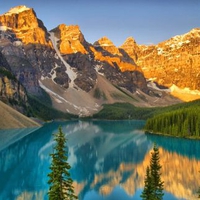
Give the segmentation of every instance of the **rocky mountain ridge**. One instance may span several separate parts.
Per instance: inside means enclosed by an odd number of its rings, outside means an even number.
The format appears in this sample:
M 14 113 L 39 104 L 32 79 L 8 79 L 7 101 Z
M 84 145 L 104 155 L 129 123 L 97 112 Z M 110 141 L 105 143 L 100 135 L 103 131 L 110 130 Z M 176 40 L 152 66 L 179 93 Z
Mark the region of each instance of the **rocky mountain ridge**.
M 92 44 L 86 41 L 83 34 L 77 25 L 72 25 L 68 26 L 63 24 L 48 32 L 42 21 L 38 19 L 34 10 L 23 6 L 19 6 L 0 16 L 0 51 L 8 64 L 11 72 L 25 89 L 27 94 L 31 94 L 41 99 L 44 90 L 50 95 L 53 107 L 66 112 L 74 113 L 80 115 L 90 115 L 100 109 L 103 103 L 128 102 L 138 106 L 162 106 L 180 102 L 179 100 L 172 97 L 168 89 L 162 89 L 159 85 L 170 87 L 170 84 L 166 84 L 167 81 L 162 81 L 156 75 L 157 68 L 149 70 L 150 66 L 145 63 L 155 62 L 155 52 L 159 47 L 138 45 L 133 38 L 128 38 L 122 46 L 118 48 L 108 38 L 104 37 Z M 146 81 L 146 78 L 154 81 L 157 83 Z M 194 84 L 198 85 L 198 82 Z
M 138 45 L 130 39 L 125 42 L 121 47 L 123 49 L 134 59 L 137 65 L 141 67 L 145 77 L 150 80 L 155 82 L 159 85 L 165 86 L 171 89 L 172 92 L 175 91 L 179 93 L 174 94 L 186 101 L 195 99 L 200 98 L 200 76 L 199 72 L 200 68 L 200 29 L 196 28 L 187 33 L 182 35 L 178 35 L 171 38 L 156 45 L 144 46 L 146 45 Z M 191 94 L 190 97 L 187 95 Z M 181 93 L 184 95 L 179 94 Z

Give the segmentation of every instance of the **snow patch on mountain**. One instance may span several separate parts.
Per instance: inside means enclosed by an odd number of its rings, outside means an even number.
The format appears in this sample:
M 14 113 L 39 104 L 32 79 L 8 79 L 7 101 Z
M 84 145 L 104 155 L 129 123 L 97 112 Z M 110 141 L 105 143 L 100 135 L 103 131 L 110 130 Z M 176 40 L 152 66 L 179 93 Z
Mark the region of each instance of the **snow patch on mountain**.
M 30 10 L 30 8 L 29 8 L 24 5 L 20 6 L 19 6 L 12 8 L 6 13 L 4 14 L 7 15 L 18 14 L 25 11 Z
M 58 109 L 65 112 L 66 111 L 70 113 L 76 114 L 80 116 L 88 116 L 95 112 L 96 112 L 100 109 L 100 105 L 97 104 L 90 94 L 87 93 L 82 90 L 78 90 L 72 87 L 65 90 L 57 84 L 50 79 L 45 77 L 41 77 L 39 81 L 40 87 L 44 89 L 51 97 L 54 106 Z
M 71 87 L 73 87 L 75 85 L 74 80 L 76 79 L 77 75 L 71 68 L 71 66 L 65 61 L 61 55 L 59 50 L 57 46 L 57 43 L 59 40 L 60 39 L 56 38 L 53 32 L 50 32 L 50 38 L 52 42 L 54 48 L 58 56 L 66 67 L 66 72 L 68 75 L 71 81 L 69 85 Z
M 6 26 L 0 26 L 0 31 L 5 31 L 10 30 L 10 28 Z
M 182 89 L 173 84 L 170 88 L 171 92 L 176 91 L 180 93 L 186 94 L 199 95 L 200 97 L 200 91 L 198 90 L 192 90 L 189 88 L 184 88 Z
M 200 99 L 200 91 L 198 90 L 191 90 L 191 89 L 187 87 L 183 88 L 179 88 L 179 87 L 173 84 L 170 88 L 170 93 L 174 96 L 185 101 L 190 101 L 198 99 Z
M 161 91 L 170 92 L 170 89 L 161 89 L 158 87 L 157 86 L 153 81 L 149 81 L 151 82 L 148 82 L 147 86 L 150 88 L 157 90 L 157 91 Z

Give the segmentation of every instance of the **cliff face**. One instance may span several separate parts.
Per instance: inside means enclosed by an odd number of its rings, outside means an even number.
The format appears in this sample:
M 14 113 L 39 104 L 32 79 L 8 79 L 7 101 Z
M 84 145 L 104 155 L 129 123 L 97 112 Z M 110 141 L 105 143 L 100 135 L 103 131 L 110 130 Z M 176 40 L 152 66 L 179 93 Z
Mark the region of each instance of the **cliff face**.
M 5 57 L 11 69 L 12 73 L 16 76 L 19 81 L 26 89 L 30 93 L 36 96 L 43 95 L 39 84 L 40 77 L 48 77 L 60 85 L 67 88 L 69 80 L 68 79 L 68 75 L 65 73 L 66 69 L 64 65 L 57 55 L 53 47 L 47 31 L 41 20 L 38 19 L 33 9 L 28 8 L 24 6 L 19 6 L 0 16 L 0 43 L 1 41 L 0 49 L 2 53 Z
M 24 108 L 27 104 L 27 94 L 25 89 L 23 86 L 16 78 L 12 73 L 10 70 L 10 68 L 6 60 L 2 54 L 0 52 L 0 100 L 5 102 L 11 105 L 21 112 L 26 112 Z
M 200 90 L 200 56 L 200 29 L 194 29 L 189 32 L 183 35 L 179 35 L 160 43 L 157 45 L 146 46 L 142 45 L 138 45 L 131 40 L 127 40 L 121 47 L 123 49 L 129 54 L 142 69 L 146 78 L 154 81 L 160 85 L 165 86 L 170 88 L 175 85 L 182 89 L 187 88 L 191 90 Z
M 67 26 L 62 24 L 53 30 L 54 35 L 58 40 L 58 48 L 63 56 L 66 62 L 68 62 L 73 69 L 77 73 L 77 77 L 75 80 L 76 85 L 82 89 L 88 92 L 95 87 L 97 78 L 97 73 L 102 74 L 112 83 L 118 86 L 123 87 L 132 92 L 135 92 L 137 87 L 138 88 L 147 93 L 148 91 L 145 78 L 144 77 L 141 68 L 137 66 L 129 55 L 122 50 L 117 48 L 108 38 L 104 37 L 99 40 L 92 45 L 85 40 L 83 35 L 78 26 Z
M 0 16 L 0 21 L 1 29 L 7 30 L 8 29 L 13 31 L 13 35 L 14 33 L 18 39 L 19 38 L 24 44 L 28 44 L 30 43 L 37 44 L 35 43 L 51 46 L 51 42 L 48 38 L 48 33 L 42 21 L 38 19 L 37 18 L 36 14 L 33 9 L 29 8 L 25 6 L 20 6 L 13 8 L 9 11 L 3 15 Z
M 70 54 L 79 52 L 82 54 L 86 54 L 87 52 L 87 51 L 84 46 L 88 44 L 87 43 L 81 31 L 80 30 L 79 26 L 75 25 L 71 25 L 69 26 L 62 24 L 53 30 L 51 31 L 55 33 L 55 37 L 59 38 L 59 49 L 61 54 Z
M 104 37 L 94 43 L 94 48 L 91 48 L 94 54 L 94 58 L 98 61 L 105 63 L 99 71 L 100 73 L 104 73 L 107 78 L 114 84 L 127 89 L 132 92 L 135 92 L 137 88 L 140 88 L 143 92 L 148 93 L 149 91 L 147 87 L 147 84 L 142 71 L 141 69 L 127 53 L 122 49 L 117 48 L 108 38 Z

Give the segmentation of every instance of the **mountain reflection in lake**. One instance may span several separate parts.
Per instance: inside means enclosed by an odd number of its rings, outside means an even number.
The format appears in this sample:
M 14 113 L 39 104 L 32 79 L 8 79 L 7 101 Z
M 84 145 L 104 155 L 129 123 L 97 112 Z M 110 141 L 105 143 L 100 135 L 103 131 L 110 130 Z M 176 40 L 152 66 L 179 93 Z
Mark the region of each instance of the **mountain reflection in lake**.
M 162 178 L 165 183 L 165 194 L 164 199 L 195 199 L 197 195 L 196 192 L 200 184 L 200 164 L 199 159 L 200 145 L 200 141 L 164 137 L 153 135 L 146 135 L 142 130 L 145 121 L 73 121 L 69 122 L 55 122 L 47 124 L 34 132 L 17 141 L 7 144 L 7 140 L 1 140 L 1 131 L 0 136 L 1 143 L 5 148 L 1 149 L 0 154 L 0 199 L 5 200 L 38 200 L 47 199 L 48 184 L 48 180 L 47 176 L 51 160 L 49 155 L 52 151 L 54 142 L 52 134 L 58 132 L 58 127 L 60 124 L 68 140 L 67 144 L 69 149 L 69 162 L 72 167 L 70 172 L 73 179 L 75 188 L 80 200 L 124 200 L 141 199 L 140 195 L 143 187 L 146 168 L 149 163 L 151 155 L 151 151 L 154 141 L 158 145 L 160 153 L 160 161 L 162 165 Z

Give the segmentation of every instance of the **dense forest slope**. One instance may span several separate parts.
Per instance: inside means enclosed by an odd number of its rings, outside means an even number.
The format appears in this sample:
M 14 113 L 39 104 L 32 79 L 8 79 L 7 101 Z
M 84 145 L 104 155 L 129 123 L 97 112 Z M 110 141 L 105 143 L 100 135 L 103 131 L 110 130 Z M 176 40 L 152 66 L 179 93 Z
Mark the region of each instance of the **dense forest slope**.
M 153 117 L 148 119 L 146 123 L 145 129 L 149 132 L 160 133 L 174 136 L 187 137 L 199 137 L 200 135 L 200 100 L 194 101 L 189 103 L 181 104 L 174 109 L 174 107 L 170 107 L 173 108 L 167 112 L 164 112 L 160 114 L 158 114 Z

